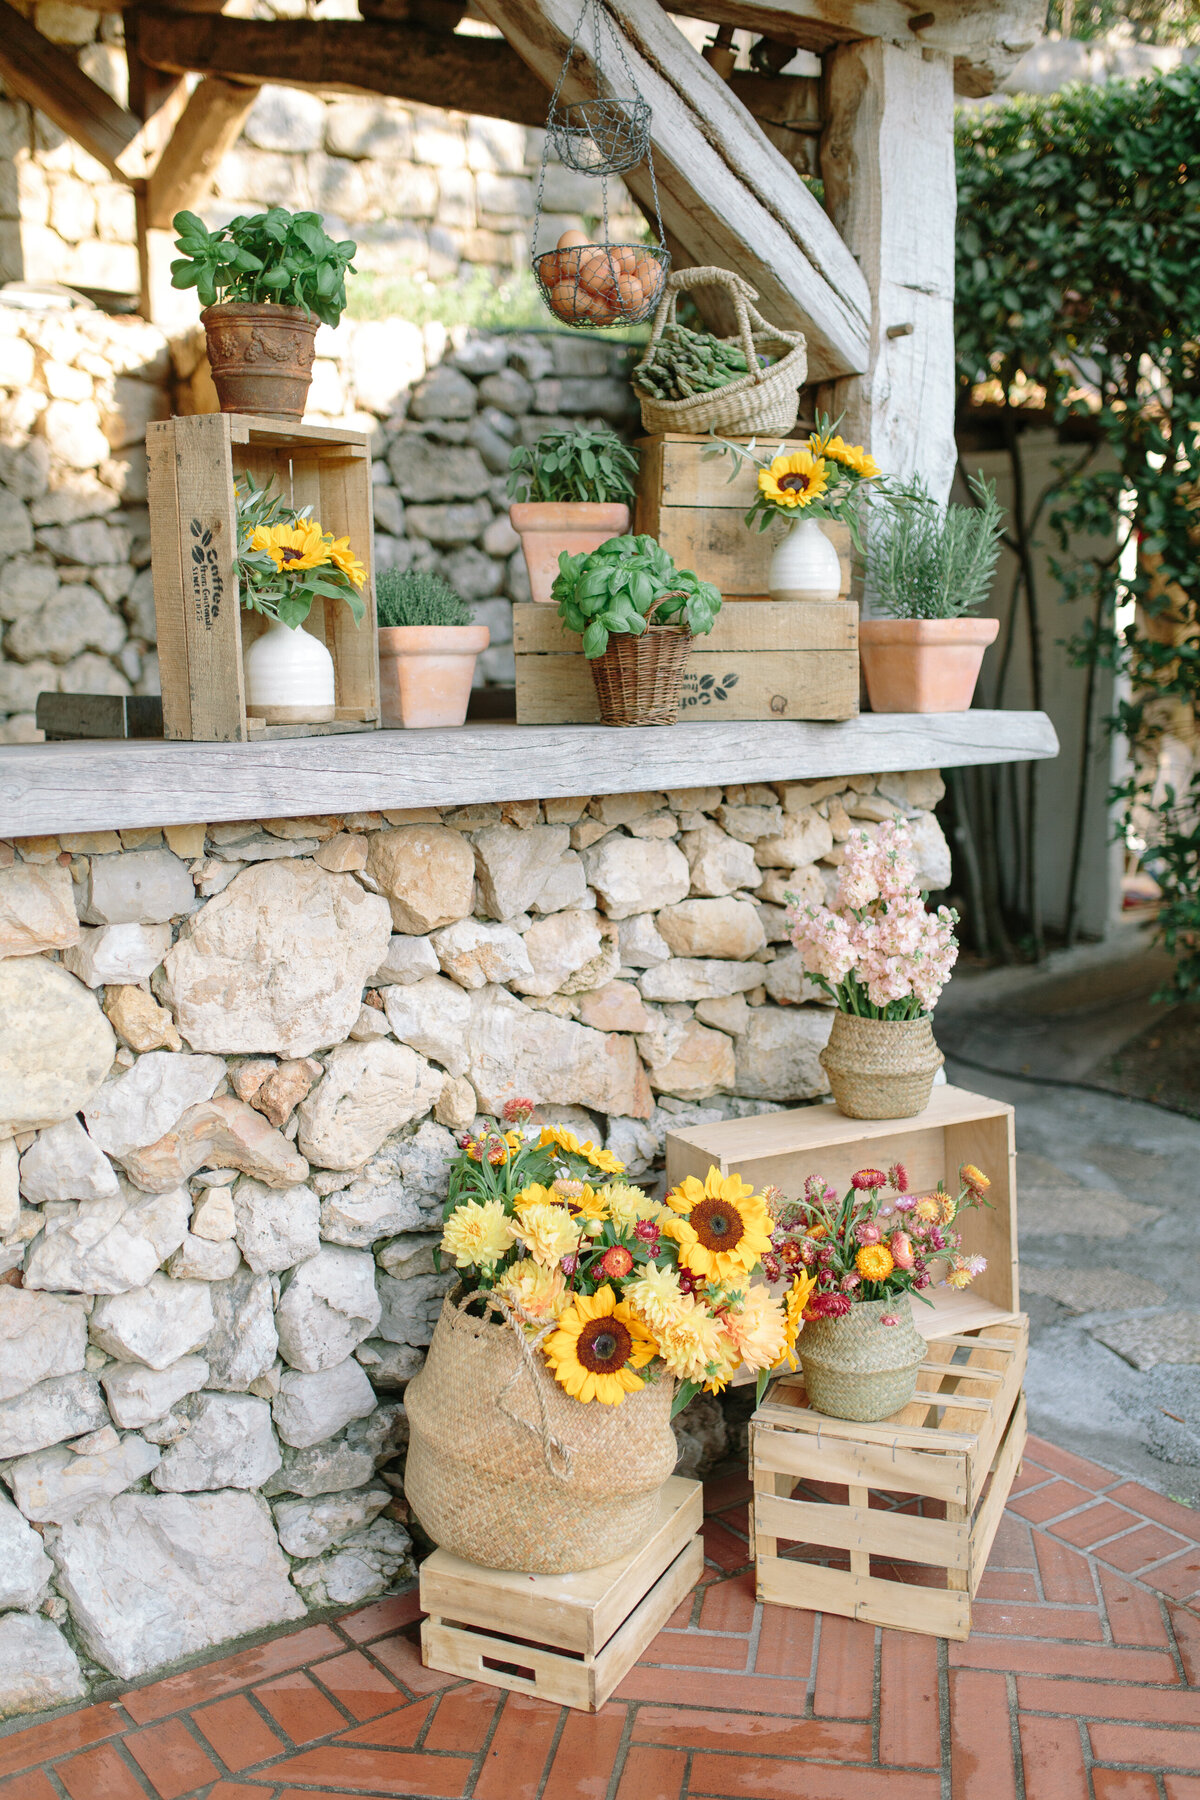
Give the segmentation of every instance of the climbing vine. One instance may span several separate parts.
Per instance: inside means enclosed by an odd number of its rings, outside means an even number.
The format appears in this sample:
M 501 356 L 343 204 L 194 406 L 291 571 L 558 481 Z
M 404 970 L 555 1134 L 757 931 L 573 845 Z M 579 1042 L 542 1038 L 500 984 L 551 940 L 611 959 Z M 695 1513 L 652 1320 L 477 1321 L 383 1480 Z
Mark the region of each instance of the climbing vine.
M 1191 66 L 1133 84 L 1069 89 L 1049 99 L 1022 99 L 960 116 L 957 134 L 959 195 L 957 356 L 964 408 L 982 400 L 1000 411 L 1009 433 L 1031 408 L 1086 444 L 1064 452 L 1060 479 L 1048 499 L 1048 521 L 1060 549 L 1053 570 L 1064 596 L 1088 601 L 1090 623 L 1075 646 L 1090 668 L 1115 667 L 1122 677 L 1114 725 L 1133 749 L 1132 773 L 1118 791 L 1128 841 L 1145 844 L 1145 861 L 1161 887 L 1160 937 L 1176 958 L 1174 997 L 1200 999 L 1200 68 Z M 1026 596 L 1032 650 L 1048 623 L 1038 615 L 1030 576 Z M 1112 553 L 1085 557 L 1073 547 L 1096 534 L 1109 539 Z

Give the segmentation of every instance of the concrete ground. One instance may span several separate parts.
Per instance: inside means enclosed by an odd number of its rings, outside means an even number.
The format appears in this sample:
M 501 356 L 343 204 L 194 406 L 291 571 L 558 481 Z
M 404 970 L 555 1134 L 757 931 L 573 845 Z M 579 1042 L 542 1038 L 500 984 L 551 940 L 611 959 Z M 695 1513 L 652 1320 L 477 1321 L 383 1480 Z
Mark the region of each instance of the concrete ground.
M 934 1022 L 951 1082 L 1016 1105 L 1022 1304 L 1031 1316 L 1031 1340 L 1027 1387 L 1031 1429 L 1065 1447 L 1121 1471 L 1190 1506 L 1200 1505 L 1200 1119 L 1072 1083 L 1103 1082 L 1114 1057 L 1162 1014 L 1148 998 L 1162 978 L 1162 962 L 1137 933 L 1125 931 L 1115 943 L 1055 957 L 1043 971 L 1005 970 L 958 976 L 947 990 Z

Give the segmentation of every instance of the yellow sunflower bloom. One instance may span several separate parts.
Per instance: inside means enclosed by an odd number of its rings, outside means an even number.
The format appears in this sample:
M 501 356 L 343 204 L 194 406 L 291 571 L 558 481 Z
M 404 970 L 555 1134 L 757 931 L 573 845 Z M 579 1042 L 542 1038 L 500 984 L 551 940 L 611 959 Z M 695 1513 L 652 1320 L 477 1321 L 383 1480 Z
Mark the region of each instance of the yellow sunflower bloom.
M 760 490 L 769 501 L 785 507 L 805 507 L 824 492 L 828 484 L 826 463 L 806 449 L 776 457 L 767 470 L 760 470 L 757 480 Z
M 522 1218 L 529 1207 L 537 1205 L 544 1206 L 561 1206 L 565 1204 L 562 1197 L 551 1188 L 545 1187 L 535 1182 L 531 1182 L 517 1192 L 512 1201 L 513 1209 L 518 1219 Z
M 327 542 L 319 524 L 311 520 L 298 520 L 294 525 L 282 524 L 256 528 L 252 535 L 250 547 L 253 551 L 264 551 L 270 555 L 277 569 L 284 573 L 299 572 L 325 565 L 330 559 Z
M 786 1360 L 793 1371 L 798 1366 L 794 1347 L 803 1325 L 803 1314 L 816 1283 L 816 1274 L 795 1277 L 785 1299 L 786 1327 Z
M 566 1203 L 569 1211 L 575 1218 L 587 1221 L 602 1222 L 608 1220 L 609 1214 L 604 1190 L 597 1191 L 587 1184 L 579 1184 L 581 1190 L 576 1194 L 566 1196 Z
M 546 1268 L 532 1258 L 524 1257 L 507 1270 L 496 1284 L 496 1290 L 536 1323 L 532 1325 L 524 1321 L 527 1330 L 536 1330 L 539 1325 L 559 1318 L 567 1305 L 568 1297 L 564 1275 L 560 1267 Z
M 883 1244 L 860 1247 L 855 1259 L 855 1265 L 859 1274 L 864 1280 L 878 1282 L 885 1280 L 891 1275 L 895 1266 L 890 1249 Z
M 351 549 L 349 536 L 328 540 L 328 558 L 340 571 L 347 576 L 356 588 L 361 589 L 365 583 L 366 571 L 362 562 Z
M 548 1267 L 558 1264 L 562 1257 L 573 1254 L 577 1250 L 581 1234 L 580 1225 L 562 1205 L 529 1204 L 514 1224 L 515 1237 L 538 1262 Z
M 537 1147 L 544 1148 L 552 1144 L 565 1153 L 582 1157 L 603 1173 L 620 1174 L 624 1172 L 624 1164 L 609 1152 L 596 1146 L 589 1141 L 581 1143 L 576 1136 L 564 1127 L 552 1125 L 543 1127 Z
M 544 1354 L 557 1380 L 567 1393 L 583 1402 L 622 1403 L 626 1394 L 638 1391 L 645 1383 L 635 1371 L 646 1366 L 656 1355 L 655 1344 L 627 1304 L 617 1301 L 614 1291 L 607 1283 L 593 1296 L 578 1295 L 560 1317 L 558 1327 L 545 1344 Z
M 501 1200 L 493 1199 L 485 1202 L 469 1201 L 454 1209 L 444 1227 L 442 1248 L 455 1257 L 457 1267 L 491 1268 L 506 1254 L 515 1241 L 513 1227 Z
M 715 1167 L 710 1169 L 704 1183 L 690 1176 L 667 1196 L 667 1204 L 677 1216 L 663 1223 L 663 1231 L 677 1243 L 679 1262 L 694 1275 L 716 1282 L 735 1281 L 752 1270 L 770 1246 L 772 1222 L 764 1201 L 736 1173 L 725 1177 Z
M 875 459 L 860 446 L 849 445 L 838 435 L 822 435 L 814 432 L 808 439 L 809 448 L 813 455 L 840 464 L 867 479 L 878 477 L 882 472 Z

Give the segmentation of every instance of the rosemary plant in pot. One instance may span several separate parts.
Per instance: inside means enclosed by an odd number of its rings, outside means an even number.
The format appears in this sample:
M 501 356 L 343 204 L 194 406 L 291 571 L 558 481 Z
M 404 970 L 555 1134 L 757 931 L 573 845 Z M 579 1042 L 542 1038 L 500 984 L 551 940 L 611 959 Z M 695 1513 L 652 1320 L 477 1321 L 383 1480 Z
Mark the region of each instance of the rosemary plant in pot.
M 688 570 L 680 570 L 655 539 L 647 535 L 613 537 L 589 555 L 563 556 L 551 593 L 566 629 L 582 634 L 584 654 L 590 661 L 602 723 L 622 726 L 673 724 L 676 718 L 692 636 L 709 633 L 722 602 L 718 590 Z
M 858 1118 L 899 1118 L 918 1114 L 928 1103 L 934 1076 L 944 1060 L 932 1037 L 931 1013 L 957 957 L 956 913 L 945 906 L 929 913 L 917 883 L 906 822 L 894 819 L 879 826 L 873 836 L 864 829 L 849 835 L 833 907 L 790 901 L 787 918 L 790 936 L 808 973 L 836 1004 L 828 1042 L 820 1054 L 836 1104 L 845 1115 Z
M 471 609 L 442 577 L 426 571 L 404 571 L 384 570 L 376 580 L 382 725 L 386 728 L 460 726 L 465 722 L 477 656 L 489 644 L 489 628 L 473 622 Z
M 549 604 L 562 553 L 574 556 L 594 550 L 605 540 L 628 532 L 638 464 L 638 454 L 609 428 L 572 427 L 545 431 L 532 447 L 519 445 L 511 454 L 508 484 L 511 523 L 521 538 L 534 603 Z
M 932 1305 L 927 1292 L 935 1283 L 962 1290 L 987 1267 L 984 1257 L 962 1255 L 961 1221 L 984 1201 L 990 1180 L 971 1164 L 961 1165 L 957 1198 L 940 1185 L 931 1193 L 912 1195 L 903 1164 L 885 1170 L 865 1167 L 852 1175 L 849 1189 L 841 1200 L 821 1176 L 809 1176 L 797 1201 L 776 1201 L 771 1247 L 763 1256 L 764 1272 L 773 1280 L 790 1274 L 804 1281 L 804 1325 L 798 1348 L 809 1405 L 830 1416 L 869 1422 L 892 1416 L 912 1401 L 927 1345 L 913 1322 L 911 1299 Z
M 297 510 L 268 485 L 259 489 L 247 473 L 236 480 L 237 530 L 236 571 L 241 607 L 267 621 L 266 629 L 248 641 L 243 656 L 247 714 L 272 724 L 327 723 L 335 718 L 336 686 L 334 661 L 321 637 L 303 628 L 315 603 L 345 603 L 358 626 L 367 611 L 361 593 L 368 574 L 347 537 L 336 538 L 311 516 L 311 506 Z
M 293 215 L 277 206 L 259 215 L 239 216 L 211 233 L 195 213 L 182 211 L 173 220 L 180 257 L 171 264 L 173 287 L 198 289 L 208 352 L 221 410 L 299 420 L 303 414 L 310 384 L 316 331 L 320 322 L 336 327 L 346 303 L 345 276 L 357 248 L 353 241 L 334 242 L 325 232 L 319 214 L 308 212 Z
M 998 619 L 970 617 L 988 597 L 999 553 L 1004 514 L 995 497 L 995 486 L 978 474 L 968 482 L 977 504 L 938 507 L 926 492 L 919 492 L 872 519 L 866 559 L 869 585 L 883 617 L 860 621 L 860 653 L 871 709 L 878 712 L 942 713 L 969 710 L 986 649 L 998 635 Z

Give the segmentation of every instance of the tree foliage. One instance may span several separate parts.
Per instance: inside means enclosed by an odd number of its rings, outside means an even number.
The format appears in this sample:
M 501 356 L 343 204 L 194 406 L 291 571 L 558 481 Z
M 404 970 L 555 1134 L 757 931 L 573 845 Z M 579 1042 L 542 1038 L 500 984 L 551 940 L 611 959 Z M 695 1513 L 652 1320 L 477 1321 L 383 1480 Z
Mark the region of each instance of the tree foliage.
M 1177 957 L 1175 995 L 1200 1000 L 1200 772 L 1181 793 L 1157 779 L 1157 748 L 1166 734 L 1200 745 L 1200 68 L 1189 67 L 1133 84 L 1071 89 L 1049 99 L 1021 99 L 959 117 L 958 358 L 962 385 L 1010 410 L 1036 404 L 1061 425 L 1083 415 L 1112 453 L 1102 468 L 1080 462 L 1064 475 L 1049 518 L 1063 553 L 1055 570 L 1066 595 L 1090 598 L 1093 624 L 1078 646 L 1080 655 L 1118 667 L 1128 679 L 1115 722 L 1137 751 L 1134 774 L 1120 792 L 1128 829 L 1148 838 L 1147 861 L 1162 887 L 1161 936 Z M 1119 520 L 1117 552 L 1103 561 L 1070 556 L 1071 544 L 1087 533 L 1110 531 Z M 1122 573 L 1121 543 L 1132 531 L 1137 543 L 1135 567 Z

